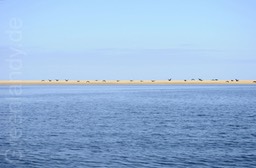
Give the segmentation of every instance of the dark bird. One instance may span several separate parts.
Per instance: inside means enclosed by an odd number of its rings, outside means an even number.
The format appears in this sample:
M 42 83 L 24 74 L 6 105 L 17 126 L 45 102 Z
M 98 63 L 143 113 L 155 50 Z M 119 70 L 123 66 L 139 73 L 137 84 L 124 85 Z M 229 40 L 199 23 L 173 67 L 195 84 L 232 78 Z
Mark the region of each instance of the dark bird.
M 152 80 L 150 81 L 155 82 L 155 80 Z
M 234 80 L 237 82 L 240 80 L 236 79 Z
M 203 80 L 199 78 L 198 80 L 200 81 L 204 81 Z
M 188 80 L 183 80 L 186 82 Z
M 168 78 L 168 81 L 172 81 L 171 77 L 169 80 Z
M 52 80 L 49 80 L 50 83 Z
M 66 79 L 64 80 L 67 82 L 70 80 Z

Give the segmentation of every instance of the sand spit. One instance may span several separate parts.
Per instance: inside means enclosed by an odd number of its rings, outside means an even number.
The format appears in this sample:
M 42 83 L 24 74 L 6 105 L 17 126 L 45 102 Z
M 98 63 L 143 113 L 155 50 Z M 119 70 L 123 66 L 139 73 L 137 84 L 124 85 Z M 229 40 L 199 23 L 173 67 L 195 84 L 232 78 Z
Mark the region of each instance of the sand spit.
M 256 80 L 0 80 L 0 85 L 225 85 L 248 85 L 255 84 L 256 86 Z

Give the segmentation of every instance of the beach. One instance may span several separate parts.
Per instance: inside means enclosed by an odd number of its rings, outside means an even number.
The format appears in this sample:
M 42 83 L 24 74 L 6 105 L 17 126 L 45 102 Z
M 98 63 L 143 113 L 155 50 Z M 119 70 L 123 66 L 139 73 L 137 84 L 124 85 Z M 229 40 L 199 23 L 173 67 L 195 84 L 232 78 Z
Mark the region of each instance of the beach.
M 256 80 L 205 80 L 201 80 L 203 81 L 197 80 L 168 80 L 0 80 L 0 85 L 248 85 L 255 84 L 256 86 Z

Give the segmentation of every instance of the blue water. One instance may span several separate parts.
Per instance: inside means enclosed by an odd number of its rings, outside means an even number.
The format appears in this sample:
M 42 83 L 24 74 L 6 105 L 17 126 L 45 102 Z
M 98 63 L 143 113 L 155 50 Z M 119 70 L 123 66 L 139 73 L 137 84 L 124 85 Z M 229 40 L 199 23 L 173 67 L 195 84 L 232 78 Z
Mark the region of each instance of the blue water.
M 166 86 L 161 86 L 23 86 L 21 92 L 14 93 L 13 89 L 8 86 L 0 86 L 0 168 L 18 167 L 25 168 L 60 168 L 107 167 L 111 168 L 132 167 L 234 167 L 256 167 L 256 86 Z

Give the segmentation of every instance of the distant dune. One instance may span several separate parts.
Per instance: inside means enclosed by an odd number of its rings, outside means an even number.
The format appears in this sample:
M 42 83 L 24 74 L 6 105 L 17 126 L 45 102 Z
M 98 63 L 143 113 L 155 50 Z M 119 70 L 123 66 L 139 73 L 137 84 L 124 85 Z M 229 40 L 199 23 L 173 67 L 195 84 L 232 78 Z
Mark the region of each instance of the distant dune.
M 160 84 L 165 85 L 187 85 L 185 84 L 192 85 L 196 85 L 223 84 L 230 85 L 245 84 L 255 84 L 256 86 L 256 80 L 0 80 L 0 85 L 156 85 Z

